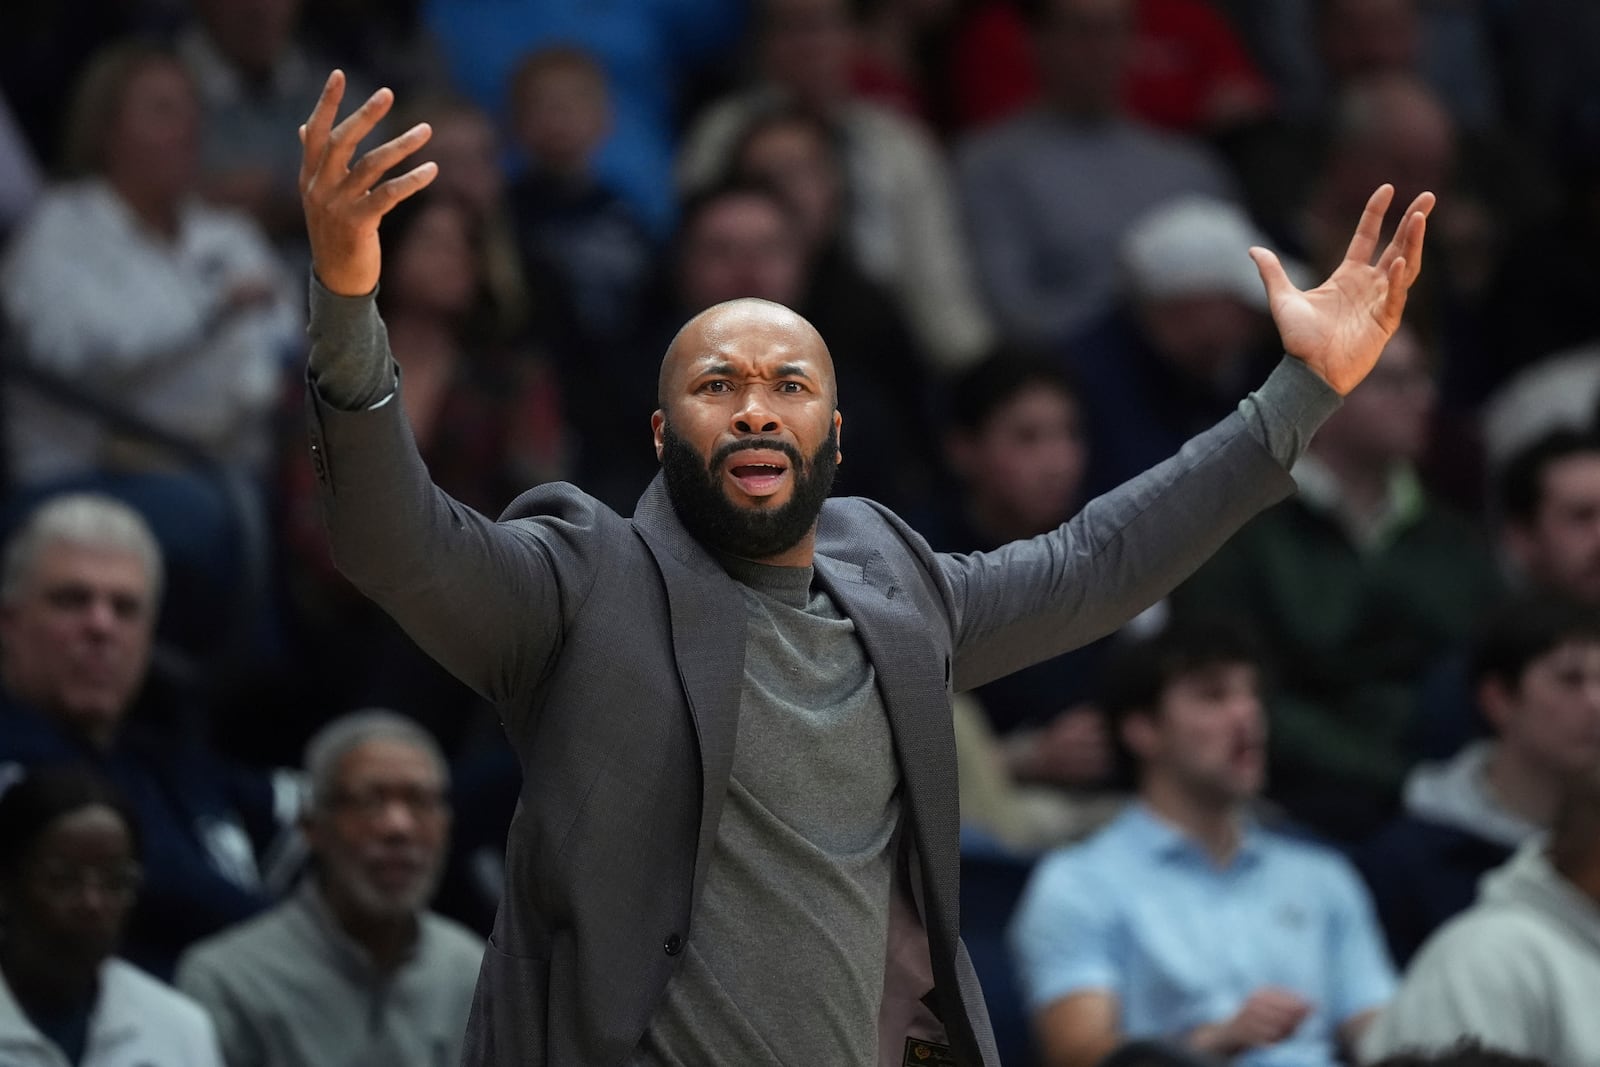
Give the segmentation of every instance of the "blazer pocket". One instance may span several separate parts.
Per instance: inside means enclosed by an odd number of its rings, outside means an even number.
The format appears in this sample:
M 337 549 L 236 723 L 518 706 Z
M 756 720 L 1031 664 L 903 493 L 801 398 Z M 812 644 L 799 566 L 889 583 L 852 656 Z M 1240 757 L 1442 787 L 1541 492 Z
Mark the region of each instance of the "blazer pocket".
M 472 1065 L 516 1064 L 520 1067 L 536 1067 L 547 1062 L 546 1039 L 550 960 L 508 955 L 497 948 L 491 939 L 486 946 L 467 1031 L 463 1064 Z

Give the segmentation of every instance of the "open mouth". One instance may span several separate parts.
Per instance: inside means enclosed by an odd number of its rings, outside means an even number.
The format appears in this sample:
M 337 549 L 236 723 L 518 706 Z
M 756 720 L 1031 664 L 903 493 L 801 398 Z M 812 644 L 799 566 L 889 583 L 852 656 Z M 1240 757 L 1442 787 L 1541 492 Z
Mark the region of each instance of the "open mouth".
M 789 475 L 789 464 L 782 459 L 766 458 L 757 459 L 744 456 L 737 456 L 731 459 L 726 469 L 729 475 L 743 492 L 752 496 L 767 496 L 777 491 Z

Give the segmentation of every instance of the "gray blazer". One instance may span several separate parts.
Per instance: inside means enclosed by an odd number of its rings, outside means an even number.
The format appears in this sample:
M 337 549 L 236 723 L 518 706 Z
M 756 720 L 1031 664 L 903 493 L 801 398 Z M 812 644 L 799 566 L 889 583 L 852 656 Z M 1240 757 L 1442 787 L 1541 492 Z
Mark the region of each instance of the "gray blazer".
M 312 390 L 312 451 L 337 565 L 450 671 L 497 705 L 526 777 L 508 839 L 505 893 L 479 979 L 463 1060 L 470 1067 L 623 1065 L 644 1031 L 695 925 L 695 901 L 707 871 L 734 750 L 745 649 L 746 612 L 736 584 L 678 521 L 659 476 L 626 519 L 568 484 L 545 485 L 522 495 L 493 523 L 435 489 L 416 451 L 397 396 L 373 410 L 333 410 Z M 959 936 L 957 773 L 950 696 L 1106 634 L 1175 587 L 1251 516 L 1293 490 L 1287 473 L 1234 415 L 1149 473 L 1096 502 L 1055 532 L 984 554 L 940 555 L 891 512 L 866 499 L 830 499 L 820 518 L 814 573 L 855 627 L 875 670 L 902 775 L 906 843 L 896 910 L 926 933 L 922 966 L 901 967 L 891 953 L 884 1004 L 922 1001 L 937 1017 L 960 1064 L 998 1063 L 981 991 Z

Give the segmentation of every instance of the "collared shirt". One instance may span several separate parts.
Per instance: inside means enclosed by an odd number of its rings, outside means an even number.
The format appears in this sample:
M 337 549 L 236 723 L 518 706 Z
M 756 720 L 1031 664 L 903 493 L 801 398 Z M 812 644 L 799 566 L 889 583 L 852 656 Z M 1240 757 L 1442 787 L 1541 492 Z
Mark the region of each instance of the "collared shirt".
M 108 959 L 101 967 L 98 996 L 91 1012 L 84 1056 L 75 1067 L 224 1067 L 215 1031 L 204 1010 L 191 1000 L 122 960 Z M 72 1067 L 64 1053 L 38 1030 L 20 1008 L 4 978 L 0 974 L 0 1063 L 7 1067 Z
M 1297 484 L 1300 499 L 1310 508 L 1329 515 L 1335 519 L 1357 549 L 1364 555 L 1381 551 L 1423 514 L 1426 502 L 1421 483 L 1414 469 L 1408 466 L 1397 467 L 1390 474 L 1383 504 L 1376 514 L 1364 519 L 1354 515 L 1334 473 L 1313 455 L 1307 454 L 1298 460 L 1291 472 Z
M 1387 1001 L 1396 981 L 1364 889 L 1348 864 L 1331 851 L 1248 826 L 1233 859 L 1221 866 L 1198 844 L 1139 803 L 1086 843 L 1060 850 L 1043 860 L 1031 879 L 1012 924 L 1010 938 L 1027 999 L 1035 1012 L 1075 993 L 1106 992 L 1117 998 L 1121 1031 L 1130 1037 L 1178 1038 L 1197 1027 L 1227 1020 L 1258 990 L 1269 985 L 1295 992 L 1315 1007 L 1289 1040 L 1247 1054 L 1234 1061 L 1252 1067 L 1330 1067 L 1339 1062 L 1336 1031 L 1342 1023 Z
M 330 911 L 313 878 L 307 878 L 289 900 L 260 917 L 199 944 L 180 960 L 176 984 L 211 1011 L 230 1067 L 305 1067 L 316 1063 L 350 1067 L 453 1067 L 458 1061 L 483 948 L 482 940 L 453 922 L 425 911 L 411 955 L 392 973 L 375 969 L 367 953 L 343 931 Z

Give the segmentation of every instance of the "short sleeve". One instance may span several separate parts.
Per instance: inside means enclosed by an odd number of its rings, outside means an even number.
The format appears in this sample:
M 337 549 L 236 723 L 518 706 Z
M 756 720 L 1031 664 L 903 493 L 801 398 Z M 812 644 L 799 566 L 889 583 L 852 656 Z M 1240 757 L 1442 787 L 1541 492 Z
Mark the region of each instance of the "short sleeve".
M 1330 857 L 1328 873 L 1324 881 L 1329 897 L 1329 1016 L 1337 1026 L 1353 1017 L 1382 1006 L 1394 995 L 1396 976 L 1368 891 L 1351 866 L 1342 859 Z
M 1121 969 L 1115 957 L 1115 915 L 1112 895 L 1085 868 L 1078 848 L 1056 853 L 1042 862 L 1028 882 L 1007 932 L 1011 952 L 1025 1000 L 1032 1012 L 1039 1012 L 1055 1001 L 1083 991 L 1115 991 Z

